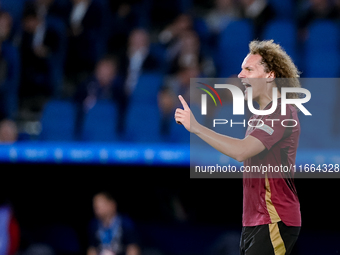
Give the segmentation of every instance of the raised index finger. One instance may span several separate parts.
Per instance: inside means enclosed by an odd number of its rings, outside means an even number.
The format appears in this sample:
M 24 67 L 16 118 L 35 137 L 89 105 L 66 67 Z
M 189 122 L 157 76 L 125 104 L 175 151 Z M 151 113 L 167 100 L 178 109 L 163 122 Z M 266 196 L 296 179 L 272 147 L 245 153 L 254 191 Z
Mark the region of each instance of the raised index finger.
M 184 98 L 180 95 L 178 97 L 181 102 L 184 109 L 185 110 L 190 110 L 190 109 L 187 103 Z

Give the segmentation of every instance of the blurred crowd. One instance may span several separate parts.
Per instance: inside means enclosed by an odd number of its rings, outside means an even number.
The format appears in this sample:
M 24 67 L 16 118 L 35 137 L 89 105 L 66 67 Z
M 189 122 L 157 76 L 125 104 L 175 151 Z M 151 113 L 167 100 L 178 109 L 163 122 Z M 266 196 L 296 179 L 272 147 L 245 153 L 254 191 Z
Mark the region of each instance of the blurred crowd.
M 340 0 L 216 0 L 212 1 L 192 0 L 0 0 L 0 143 L 11 143 L 21 139 L 20 134 L 24 129 L 39 134 L 39 127 L 35 126 L 40 120 L 45 105 L 50 99 L 69 100 L 76 106 L 75 125 L 75 132 L 80 138 L 85 115 L 101 100 L 113 100 L 118 107 L 118 132 L 124 132 L 124 118 L 141 75 L 148 73 L 158 73 L 162 78 L 162 85 L 157 93 L 157 108 L 162 114 L 160 127 L 164 133 L 168 132 L 175 108 L 180 106 L 176 95 L 181 94 L 189 102 L 190 78 L 209 77 L 221 77 L 221 63 L 217 61 L 219 37 L 232 21 L 247 19 L 253 24 L 254 39 L 263 39 L 263 31 L 268 22 L 280 18 L 292 19 L 298 30 L 297 41 L 302 44 L 308 37 L 308 26 L 316 19 L 340 21 Z M 131 222 L 117 213 L 115 200 L 108 193 L 101 193 L 94 196 L 93 204 L 96 218 L 91 226 L 88 254 L 119 254 L 123 245 L 127 254 L 138 255 L 140 252 Z M 10 247 L 0 246 L 0 254 L 13 254 L 18 250 L 19 234 L 18 224 L 13 217 L 10 206 L 2 204 L 0 213 L 0 241 L 11 237 Z M 55 254 L 42 246 L 29 248 L 25 254 Z M 277 2 L 292 4 L 291 13 L 278 14 Z M 177 208 L 178 218 L 186 218 L 180 204 L 175 201 L 172 206 Z M 11 229 L 12 237 L 6 236 L 7 229 Z M 5 249 L 12 251 L 6 253 Z
M 21 222 L 22 218 L 17 219 L 18 211 L 14 210 L 15 206 L 8 199 L 4 199 L 4 195 L 0 195 L 0 255 L 76 255 L 80 254 L 95 255 L 155 255 L 170 254 L 160 250 L 161 245 L 146 241 L 148 238 L 141 236 L 142 228 L 143 224 L 139 225 L 127 214 L 119 210 L 119 205 L 111 192 L 105 191 L 96 192 L 92 194 L 92 203 L 90 198 L 84 198 L 91 207 L 92 211 L 91 217 L 87 217 L 87 213 L 85 207 L 80 210 L 85 214 L 81 218 L 82 227 L 77 229 L 73 226 L 66 223 L 65 219 L 57 218 L 53 222 L 48 221 L 43 223 L 33 220 L 33 227 Z M 154 223 L 161 219 L 160 223 L 169 222 L 173 226 L 177 224 L 180 225 L 188 221 L 186 212 L 183 208 L 183 204 L 175 194 L 171 194 L 161 189 L 159 195 L 160 201 L 154 208 L 159 206 L 164 214 L 154 219 Z M 170 237 L 172 233 L 166 233 L 163 238 L 166 239 Z M 48 212 L 49 217 L 55 218 L 53 212 Z M 35 207 L 35 213 L 40 214 Z M 150 213 L 150 207 L 145 211 Z M 168 240 L 171 244 L 175 241 Z
M 161 74 L 164 79 L 158 95 L 158 106 L 163 116 L 162 121 L 166 124 L 178 104 L 177 95 L 181 94 L 189 101 L 189 90 L 190 78 L 201 77 L 220 77 L 220 63 L 216 61 L 218 38 L 233 20 L 247 19 L 253 24 L 254 38 L 263 39 L 263 29 L 269 21 L 283 17 L 278 15 L 277 1 L 269 0 L 216 0 L 212 1 L 190 0 L 165 1 L 147 0 L 0 0 L 0 121 L 0 142 L 16 141 L 25 124 L 40 121 L 42 109 L 49 99 L 68 99 L 77 104 L 76 131 L 80 132 L 84 114 L 96 104 L 97 100 L 105 99 L 114 100 L 118 106 L 120 120 L 124 119 L 125 113 L 139 78 L 143 73 L 154 72 Z M 296 23 L 300 42 L 306 39 L 308 25 L 315 19 L 339 20 L 340 0 L 291 0 L 286 3 L 292 5 L 291 13 L 282 14 Z M 121 124 L 120 131 L 125 128 Z
M 72 255 L 80 254 L 81 250 L 78 237 L 72 228 L 65 227 L 61 224 L 57 228 L 49 226 L 45 229 L 41 229 L 37 228 L 29 234 L 25 230 L 21 232 L 21 230 L 10 202 L 1 197 L 0 204 L 0 255 L 13 255 L 17 254 L 28 255 L 47 255 L 64 254 Z M 99 192 L 93 196 L 93 207 L 94 217 L 88 226 L 86 255 L 140 255 L 140 245 L 134 223 L 129 217 L 117 212 L 117 203 L 110 193 L 106 192 Z M 20 247 L 20 240 L 24 243 Z

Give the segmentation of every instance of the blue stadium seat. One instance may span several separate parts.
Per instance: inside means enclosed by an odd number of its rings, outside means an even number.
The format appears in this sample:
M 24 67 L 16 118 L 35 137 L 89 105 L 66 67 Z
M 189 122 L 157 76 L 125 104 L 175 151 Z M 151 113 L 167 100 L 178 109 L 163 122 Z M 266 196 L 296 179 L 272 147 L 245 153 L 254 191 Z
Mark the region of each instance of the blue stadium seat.
M 248 45 L 253 38 L 253 30 L 251 25 L 248 20 L 240 20 L 231 22 L 221 34 L 219 39 L 216 59 L 218 67 L 219 65 L 221 70 L 218 70 L 218 77 L 229 77 L 233 75 L 237 75 L 241 70 L 241 65 L 245 57 L 248 53 L 249 49 Z
M 278 0 L 270 0 L 269 3 L 273 8 L 277 17 L 280 18 L 284 18 L 289 19 L 293 18 L 294 14 L 293 9 L 293 0 L 284 0 L 286 1 Z
M 163 83 L 163 78 L 164 78 L 162 74 L 157 72 L 152 72 L 148 73 L 144 73 L 140 76 L 135 88 L 135 89 L 132 94 L 131 99 L 131 104 L 148 104 L 156 107 L 157 105 L 157 98 L 158 92 Z
M 339 85 L 337 79 L 315 79 L 303 79 L 302 86 L 311 92 L 311 100 L 307 103 L 303 105 L 311 112 L 312 116 L 305 116 L 301 111 L 299 114 L 301 128 L 300 141 L 300 147 L 313 149 L 330 148 L 338 148 L 340 140 L 332 135 L 334 122 L 337 117 L 334 113 L 335 103 L 338 97 L 336 93 Z
M 297 29 L 295 25 L 291 20 L 286 20 L 280 19 L 278 20 L 274 20 L 269 22 L 265 28 L 264 33 L 263 39 L 268 40 L 273 39 L 275 43 L 279 43 L 296 64 L 298 62 L 297 55 Z
M 51 141 L 70 141 L 74 140 L 75 115 L 75 106 L 71 102 L 59 100 L 52 100 L 47 102 L 43 110 L 41 121 L 42 127 L 42 131 L 40 135 L 40 140 Z
M 174 143 L 182 143 L 189 144 L 190 142 L 190 132 L 187 131 L 183 125 L 177 124 L 175 120 L 173 120 L 170 125 L 170 131 L 169 142 Z
M 161 142 L 162 140 L 160 126 L 160 113 L 158 107 L 152 105 L 146 104 L 130 104 L 127 111 L 125 126 L 125 140 L 129 142 Z
M 305 61 L 304 65 L 305 69 L 303 73 L 303 77 L 338 77 L 340 69 L 340 62 L 339 58 L 340 54 L 339 48 L 340 40 L 339 34 L 339 30 L 338 26 L 334 22 L 327 20 L 319 20 L 312 23 L 309 27 L 309 37 L 305 44 Z
M 100 142 L 106 141 L 109 142 L 116 141 L 118 137 L 117 136 L 117 108 L 115 104 L 111 101 L 102 100 L 104 101 L 98 101 L 94 107 L 86 114 L 84 121 L 83 132 L 82 136 L 83 140 L 95 142 L 95 141 Z

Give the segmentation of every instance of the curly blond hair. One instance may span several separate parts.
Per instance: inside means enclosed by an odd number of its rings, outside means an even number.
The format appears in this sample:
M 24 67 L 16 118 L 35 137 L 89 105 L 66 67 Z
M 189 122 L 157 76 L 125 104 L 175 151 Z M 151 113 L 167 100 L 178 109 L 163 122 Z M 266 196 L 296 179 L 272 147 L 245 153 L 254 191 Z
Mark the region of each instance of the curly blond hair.
M 267 40 L 263 41 L 253 40 L 249 45 L 250 54 L 256 55 L 256 54 L 260 55 L 262 58 L 261 64 L 264 66 L 265 73 L 274 72 L 275 76 L 275 82 L 277 87 L 280 92 L 282 87 L 301 87 L 299 79 L 300 73 L 290 57 L 280 45 L 273 42 L 273 40 Z M 287 98 L 299 98 L 299 95 L 296 93 L 287 93 Z

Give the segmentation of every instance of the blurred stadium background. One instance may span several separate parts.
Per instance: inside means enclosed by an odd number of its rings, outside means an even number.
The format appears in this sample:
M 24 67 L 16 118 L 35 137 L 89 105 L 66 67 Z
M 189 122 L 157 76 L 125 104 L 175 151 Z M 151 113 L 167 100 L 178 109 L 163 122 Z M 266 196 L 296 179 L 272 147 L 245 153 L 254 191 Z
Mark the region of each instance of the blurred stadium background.
M 272 39 L 281 44 L 297 65 L 303 78 L 315 78 L 307 87 L 318 100 L 311 100 L 307 108 L 317 116 L 317 121 L 301 117 L 302 132 L 297 162 L 339 163 L 340 123 L 338 114 L 340 89 L 337 79 L 340 71 L 340 0 L 163 0 L 0 0 L 0 157 L 1 167 L 0 254 L 85 254 L 88 246 L 87 228 L 92 216 L 92 196 L 103 189 L 109 192 L 117 199 L 119 211 L 130 216 L 135 223 L 143 254 L 185 255 L 212 254 L 237 254 L 242 214 L 242 181 L 238 179 L 197 180 L 189 178 L 189 134 L 173 121 L 173 111 L 180 105 L 175 95 L 182 94 L 189 101 L 190 78 L 221 77 L 235 77 L 248 50 L 248 43 L 254 39 Z M 339 239 L 340 235 L 336 215 L 338 187 L 338 179 L 297 179 L 296 184 L 301 204 L 303 226 L 300 237 L 293 254 L 338 254 L 340 250 Z M 5 232 L 12 221 L 4 216 L 9 207 L 18 231 Z M 12 245 L 11 253 L 2 252 L 7 245 Z M 329 110 L 329 114 L 324 114 L 323 109 Z

